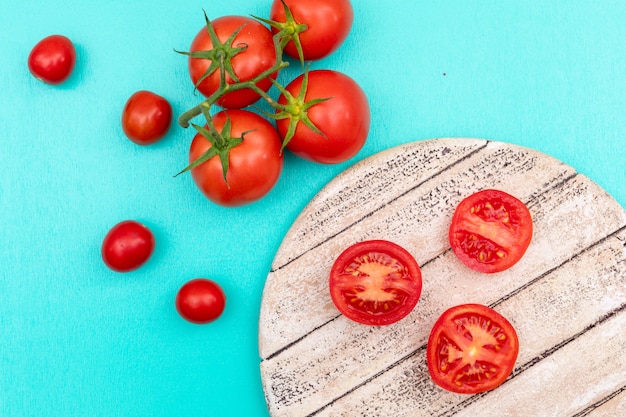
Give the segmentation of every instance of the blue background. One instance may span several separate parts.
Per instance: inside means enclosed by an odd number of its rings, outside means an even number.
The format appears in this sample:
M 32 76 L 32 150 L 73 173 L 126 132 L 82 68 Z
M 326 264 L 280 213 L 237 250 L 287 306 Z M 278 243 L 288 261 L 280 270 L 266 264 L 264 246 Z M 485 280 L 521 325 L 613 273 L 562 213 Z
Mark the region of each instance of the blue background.
M 260 202 L 233 210 L 213 205 L 198 192 L 189 175 L 172 178 L 185 165 L 192 132 L 173 125 L 167 137 L 152 147 L 139 147 L 124 137 L 120 124 L 121 110 L 129 95 L 144 88 L 167 97 L 178 115 L 198 102 L 187 75 L 186 59 L 172 49 L 186 50 L 203 23 L 202 7 L 211 18 L 232 14 L 267 16 L 271 0 L 209 1 L 32 1 L 4 0 L 0 17 L 0 220 L 0 416 L 267 416 L 258 366 L 257 323 L 264 281 L 280 241 L 305 204 L 330 180 L 356 161 L 395 145 L 435 137 L 479 137 L 522 145 L 548 153 L 590 177 L 626 206 L 626 42 L 626 1 L 394 1 L 392 7 L 377 0 L 356 0 L 353 31 L 339 52 L 311 67 L 336 69 L 353 77 L 367 93 L 373 113 L 369 141 L 354 159 L 339 165 L 321 166 L 287 155 L 283 175 L 271 193 Z M 126 275 L 107 270 L 100 258 L 100 244 L 109 227 L 126 218 L 142 221 L 154 231 L 157 241 L 156 253 L 144 267 Z M 73 39 L 79 56 L 75 72 L 64 85 L 52 87 L 33 79 L 26 66 L 27 54 L 40 39 L 55 32 Z M 228 300 L 224 314 L 217 322 L 203 326 L 188 324 L 177 315 L 173 302 L 179 286 L 195 277 L 212 277 L 224 287 Z M 295 63 L 280 76 L 286 82 L 300 73 Z

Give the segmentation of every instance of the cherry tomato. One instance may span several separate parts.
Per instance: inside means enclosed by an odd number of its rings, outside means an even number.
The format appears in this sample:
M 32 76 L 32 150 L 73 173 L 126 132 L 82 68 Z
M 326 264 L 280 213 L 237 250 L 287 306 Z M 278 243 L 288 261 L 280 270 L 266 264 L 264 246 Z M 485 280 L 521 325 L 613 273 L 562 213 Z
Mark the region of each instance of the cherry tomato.
M 491 390 L 502 384 L 513 370 L 519 349 L 518 337 L 513 327 L 509 321 L 493 309 L 479 304 L 466 304 L 453 307 L 444 312 L 435 323 L 429 338 L 427 348 L 427 362 L 430 375 L 435 383 L 445 389 L 456 393 L 473 394 Z
M 197 278 L 186 283 L 179 289 L 175 301 L 175 305 L 178 312 L 183 318 L 190 322 L 198 324 L 203 324 L 211 322 L 217 319 L 222 313 L 225 307 L 225 295 L 221 287 L 215 282 L 211 280 L 202 278 Z
M 283 156 L 281 152 L 281 142 L 275 129 L 269 122 L 257 114 L 244 110 L 233 109 L 220 112 L 213 116 L 212 120 L 217 130 L 221 131 L 230 120 L 230 136 L 235 138 L 243 135 L 243 141 L 231 149 L 228 158 L 228 168 L 225 182 L 222 164 L 219 157 L 215 156 L 192 169 L 191 174 L 196 185 L 209 200 L 224 206 L 238 206 L 258 200 L 269 192 L 273 188 L 281 174 L 283 165 Z M 190 163 L 201 157 L 213 145 L 199 132 L 194 138 L 190 147 L 189 158 Z
M 155 240 L 151 231 L 144 225 L 136 221 L 131 220 L 127 220 L 119 223 L 109 230 L 103 241 L 101 249 L 102 258 L 105 264 L 111 269 L 118 272 L 128 272 L 136 269 L 146 263 L 153 253 L 155 246 Z
M 395 243 L 383 240 L 371 240 L 357 243 L 344 250 L 335 261 L 330 271 L 329 284 L 331 298 L 338 310 L 348 318 L 356 322 L 369 325 L 387 325 L 397 322 L 409 314 L 416 305 L 421 295 L 422 285 L 421 271 L 416 261 L 410 253 Z
M 38 79 L 49 84 L 59 84 L 66 80 L 71 74 L 74 68 L 76 60 L 76 52 L 73 43 L 67 37 L 60 35 L 51 35 L 38 42 L 31 51 L 28 57 L 28 67 L 31 73 Z
M 296 23 L 306 25 L 307 29 L 298 35 L 302 50 L 304 60 L 318 60 L 331 54 L 345 41 L 351 29 L 353 21 L 353 9 L 349 0 L 284 0 L 291 12 Z M 270 13 L 270 20 L 283 23 L 287 21 L 283 4 L 281 0 L 274 0 Z M 299 58 L 297 49 L 292 40 L 284 49 L 285 53 L 294 58 Z M 274 33 L 278 32 L 278 28 L 272 28 Z
M 466 198 L 458 205 L 452 218 L 449 234 L 449 241 L 454 252 L 461 261 L 470 268 L 480 272 L 495 273 L 508 269 L 520 260 L 528 247 L 532 238 L 532 232 L 533 228 L 531 215 L 527 207 L 518 199 L 502 191 L 488 189 L 476 193 Z
M 235 75 L 242 82 L 249 81 L 272 67 L 276 62 L 276 54 L 271 31 L 259 22 L 251 18 L 240 16 L 225 16 L 213 20 L 211 24 L 220 42 L 224 43 L 235 31 L 244 26 L 228 47 L 239 48 L 245 47 L 246 49 L 233 56 L 230 61 Z M 188 61 L 189 73 L 194 84 L 201 93 L 207 97 L 217 91 L 220 86 L 220 70 L 216 69 L 198 85 L 199 80 L 204 76 L 211 64 L 211 60 L 203 58 L 189 57 Z M 257 101 L 261 97 L 251 89 L 242 89 L 227 93 L 217 101 L 218 105 L 227 108 L 240 108 L 245 107 Z M 191 45 L 190 52 L 206 51 L 214 48 L 206 26 L 198 32 Z M 273 85 L 268 77 L 256 83 L 258 87 L 266 92 Z M 234 82 L 230 74 L 226 73 L 226 83 L 233 84 Z M 276 72 L 271 77 L 277 77 Z
M 363 146 L 368 136 L 370 125 L 370 110 L 368 101 L 364 92 L 356 82 L 346 75 L 332 70 L 313 70 L 308 73 L 308 80 L 304 102 L 310 102 L 311 100 L 329 98 L 306 109 L 306 116 L 323 135 L 317 133 L 303 123 L 298 121 L 294 136 L 289 140 L 286 146 L 291 152 L 304 159 L 316 162 L 329 164 L 343 162 L 354 156 Z M 286 118 L 277 120 L 276 125 L 281 138 L 285 138 L 289 130 L 290 122 L 299 120 L 303 113 L 296 109 L 302 108 L 304 103 L 297 101 L 294 106 L 296 113 L 292 119 Z M 301 91 L 305 75 L 304 73 L 287 85 L 286 90 L 293 96 L 297 98 Z M 283 104 L 288 103 L 288 99 L 283 93 L 279 98 L 278 103 Z
M 135 143 L 141 145 L 149 145 L 154 143 L 161 139 L 168 132 L 172 118 L 172 108 L 169 102 L 164 98 L 149 91 L 142 90 L 136 92 L 129 98 L 124 107 L 122 114 L 122 127 L 124 132 L 129 139 Z

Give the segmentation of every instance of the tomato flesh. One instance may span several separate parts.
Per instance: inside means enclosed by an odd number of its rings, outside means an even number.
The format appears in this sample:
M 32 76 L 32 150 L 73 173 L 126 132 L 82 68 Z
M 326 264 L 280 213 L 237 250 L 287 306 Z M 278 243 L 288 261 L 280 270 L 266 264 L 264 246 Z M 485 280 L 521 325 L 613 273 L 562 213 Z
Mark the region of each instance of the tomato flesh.
M 503 383 L 512 371 L 518 354 L 519 344 L 517 334 L 508 320 L 491 308 L 477 304 L 466 304 L 453 307 L 444 312 L 434 325 L 428 341 L 427 352 L 428 369 L 434 382 L 443 388 L 456 393 L 472 394 L 491 390 Z
M 453 216 L 449 232 L 449 238 L 452 249 L 459 259 L 467 266 L 480 272 L 493 273 L 502 271 L 511 267 L 520 260 L 530 243 L 532 236 L 532 217 L 527 207 L 518 199 L 508 194 L 498 190 L 483 190 L 468 197 L 459 204 Z
M 346 249 L 337 259 L 331 269 L 329 284 L 332 299 L 338 310 L 348 318 L 359 323 L 373 325 L 387 325 L 399 321 L 413 310 L 421 294 L 422 283 L 420 270 L 416 261 L 406 250 L 391 242 L 380 240 L 360 242 Z

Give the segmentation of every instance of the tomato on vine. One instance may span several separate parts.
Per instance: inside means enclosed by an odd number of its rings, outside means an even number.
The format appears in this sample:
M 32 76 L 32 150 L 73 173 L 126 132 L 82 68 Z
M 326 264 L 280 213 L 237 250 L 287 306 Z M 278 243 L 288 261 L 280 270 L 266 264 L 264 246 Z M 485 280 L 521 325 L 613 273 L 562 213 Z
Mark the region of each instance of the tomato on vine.
M 255 86 L 263 91 L 267 91 L 272 85 L 271 78 L 276 78 L 278 72 L 268 73 L 266 77 L 261 76 L 276 64 L 277 57 L 272 33 L 268 28 L 256 20 L 248 17 L 240 16 L 222 16 L 210 22 L 205 13 L 206 26 L 198 32 L 191 45 L 189 52 L 180 52 L 188 56 L 188 70 L 194 85 L 205 97 L 209 97 L 219 91 L 225 84 L 229 84 L 232 90 L 218 98 L 216 104 L 226 108 L 242 108 L 254 103 L 260 98 L 259 93 L 250 88 L 232 88 L 232 86 L 261 77 Z
M 195 126 L 198 131 L 192 142 L 189 153 L 190 165 L 181 172 L 190 171 L 195 184 L 208 199 L 223 206 L 239 206 L 258 200 L 269 192 L 279 179 L 283 165 L 283 156 L 281 152 L 281 143 L 275 128 L 267 120 L 255 113 L 245 110 L 233 109 L 219 112 L 210 119 L 214 130 L 210 131 L 208 127 Z
M 36 44 L 31 51 L 28 57 L 28 67 L 30 72 L 38 79 L 49 84 L 59 84 L 65 81 L 71 74 L 74 68 L 76 60 L 76 50 L 71 40 L 63 35 L 52 35 L 43 39 Z
M 271 8 L 269 20 L 262 20 L 271 25 L 274 33 L 284 31 L 289 40 L 284 49 L 285 54 L 302 61 L 307 60 L 318 60 L 331 54 L 345 41 L 352 27 L 354 17 L 352 5 L 349 0 L 274 0 Z
M 143 145 L 149 145 L 154 143 L 161 139 L 168 132 L 172 118 L 172 108 L 169 102 L 164 98 L 154 93 L 145 90 L 141 90 L 134 93 L 127 101 L 123 109 L 121 122 L 123 130 L 127 137 L 136 144 Z
M 364 144 L 369 133 L 370 123 L 370 110 L 368 100 L 363 90 L 352 78 L 339 72 L 330 70 L 314 70 L 306 72 L 295 79 L 284 88 L 280 87 L 281 95 L 277 102 L 282 106 L 275 115 L 277 129 L 283 141 L 283 145 L 293 153 L 307 160 L 329 164 L 344 162 L 357 154 Z

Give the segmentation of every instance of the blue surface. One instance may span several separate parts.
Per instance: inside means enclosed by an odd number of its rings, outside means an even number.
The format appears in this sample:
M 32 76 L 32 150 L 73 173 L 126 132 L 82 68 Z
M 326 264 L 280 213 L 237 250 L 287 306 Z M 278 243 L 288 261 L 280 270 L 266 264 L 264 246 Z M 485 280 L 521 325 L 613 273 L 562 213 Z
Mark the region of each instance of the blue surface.
M 186 60 L 172 49 L 186 50 L 203 23 L 202 6 L 212 18 L 227 14 L 267 16 L 271 0 L 211 1 L 111 1 L 99 4 L 93 2 L 4 0 L 0 20 L 0 150 L 0 414 L 4 417 L 41 416 L 267 416 L 258 368 L 257 323 L 263 285 L 277 247 L 302 208 L 332 178 L 356 161 L 393 146 L 416 140 L 446 136 L 479 137 L 522 145 L 548 153 L 589 176 L 626 207 L 626 43 L 626 2 L 620 0 L 566 2 L 469 1 L 420 2 L 397 0 L 391 8 L 373 0 L 355 0 L 355 24 L 347 42 L 331 58 L 312 64 L 312 68 L 333 68 L 352 76 L 366 91 L 372 107 L 372 128 L 367 144 L 354 159 L 339 165 L 321 166 L 287 155 L 284 173 L 274 190 L 263 201 L 237 209 L 220 208 L 201 197 L 189 175 L 172 178 L 185 165 L 192 132 L 174 125 L 165 139 L 151 147 L 138 147 L 123 136 L 119 120 L 125 100 L 138 89 L 149 89 L 169 99 L 177 115 L 196 104 L 187 75 Z M 126 218 L 142 221 L 154 230 L 158 246 L 152 259 L 142 269 L 126 274 L 113 273 L 102 264 L 99 251 L 102 239 L 111 226 Z M 53 88 L 32 78 L 25 64 L 29 51 L 40 39 L 57 32 L 74 40 L 79 59 L 74 73 L 67 83 Z M 220 281 L 228 298 L 225 314 L 214 324 L 199 326 L 184 322 L 172 306 L 177 289 L 187 280 L 202 276 Z M 294 64 L 280 76 L 284 81 L 295 77 L 300 69 Z

